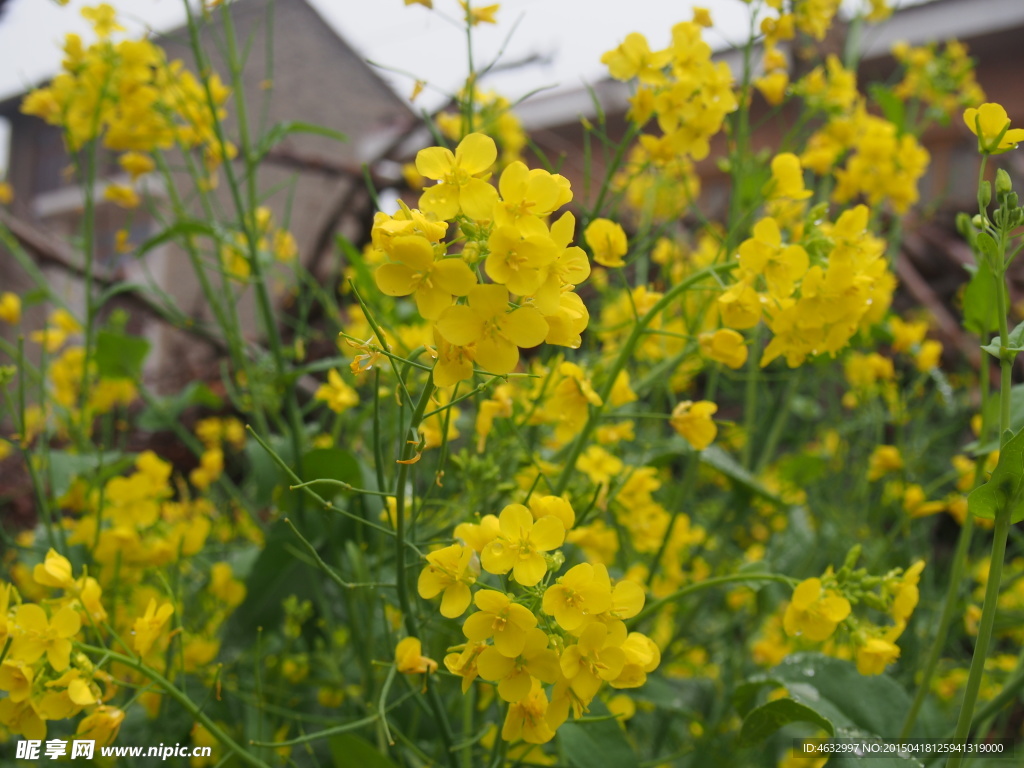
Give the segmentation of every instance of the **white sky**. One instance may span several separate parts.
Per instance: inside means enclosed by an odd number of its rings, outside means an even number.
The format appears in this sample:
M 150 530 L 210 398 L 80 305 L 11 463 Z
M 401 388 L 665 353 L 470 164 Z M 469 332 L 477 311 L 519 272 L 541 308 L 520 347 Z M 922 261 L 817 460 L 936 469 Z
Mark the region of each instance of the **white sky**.
M 751 7 L 738 0 L 503 0 L 497 15 L 498 26 L 480 25 L 473 30 L 478 69 L 509 38 L 504 60 L 514 61 L 538 54 L 545 62 L 495 76 L 484 84 L 514 99 L 534 89 L 551 86 L 571 88 L 603 78 L 605 71 L 599 60 L 601 53 L 618 45 L 629 31 L 644 32 L 653 48 L 668 44 L 672 23 L 691 18 L 693 4 L 709 8 L 717 25 L 706 36 L 714 48 L 728 44 L 722 34 L 738 39 L 745 37 Z M 416 5 L 405 7 L 403 0 L 308 0 L 348 43 L 369 60 L 394 69 L 412 72 L 447 93 L 458 88 L 466 71 L 464 31 L 452 22 L 462 12 L 456 0 L 434 0 L 434 11 Z M 0 99 L 19 93 L 54 74 L 59 67 L 61 42 L 66 32 L 75 31 L 90 39 L 89 27 L 80 14 L 81 7 L 98 4 L 99 0 L 73 0 L 64 8 L 49 0 L 10 0 L 0 22 Z M 166 31 L 184 23 L 182 0 L 106 0 L 118 9 L 131 34 L 146 30 Z M 401 95 L 409 95 L 414 79 L 379 70 Z M 442 94 L 427 91 L 416 104 L 427 108 L 444 100 Z M 0 169 L 5 165 L 6 138 L 0 125 Z M 489 4 L 492 0 L 475 0 L 473 5 Z

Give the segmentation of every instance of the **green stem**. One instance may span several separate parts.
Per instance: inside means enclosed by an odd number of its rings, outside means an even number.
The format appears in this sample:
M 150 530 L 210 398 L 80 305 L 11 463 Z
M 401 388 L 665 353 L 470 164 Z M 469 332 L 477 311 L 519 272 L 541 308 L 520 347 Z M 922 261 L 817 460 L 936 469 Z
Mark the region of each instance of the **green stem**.
M 578 458 L 599 421 L 607 404 L 618 373 L 633 359 L 633 352 L 648 325 L 678 297 L 695 285 L 709 277 L 734 269 L 734 264 L 711 265 L 699 271 L 669 289 L 651 308 L 648 312 L 636 321 L 629 336 L 623 345 L 618 356 L 607 373 L 599 395 L 603 404 L 596 406 L 592 406 L 586 423 L 569 450 L 561 473 L 554 486 L 553 495 L 560 495 L 565 491 Z
M 220 744 L 246 764 L 262 768 L 270 768 L 268 764 L 251 754 L 235 741 L 222 729 L 198 706 L 186 695 L 163 676 L 136 658 L 100 647 L 79 642 L 75 643 L 81 650 L 103 656 L 133 668 L 162 689 L 168 696 L 179 704 L 197 722 L 203 725 Z
M 974 651 L 964 698 L 954 734 L 953 741 L 964 742 L 968 739 L 973 718 L 973 713 L 982 680 L 996 613 L 1007 539 L 1010 523 L 1010 511 L 1008 507 L 999 510 L 996 515 L 990 567 L 976 645 Z M 948 768 L 958 768 L 962 762 L 962 756 L 954 755 L 947 763 Z
M 428 376 L 414 410 L 406 434 L 407 439 L 402 447 L 394 495 L 396 499 L 396 573 L 397 595 L 406 630 L 410 636 L 419 637 L 419 628 L 408 596 L 408 579 L 406 571 L 406 528 L 405 513 L 406 501 L 405 494 L 409 470 L 418 447 L 419 427 L 422 422 L 433 391 L 433 376 L 432 371 Z M 458 768 L 457 758 L 452 750 L 453 736 L 446 712 L 435 687 L 429 685 L 427 700 L 439 727 L 439 732 L 447 762 L 453 768 Z
M 994 531 L 988 578 L 979 629 L 964 697 L 954 735 L 956 741 L 966 741 L 969 735 L 973 718 L 973 713 L 982 680 L 998 606 L 998 600 L 1007 540 L 1011 523 L 1011 504 L 1005 499 L 996 511 Z M 999 263 L 992 265 L 996 282 L 996 299 L 1000 341 L 1000 411 L 999 438 L 1000 446 L 1004 446 L 1010 434 L 1010 416 L 1012 369 L 1015 355 L 1009 353 L 1007 309 L 1007 296 L 1005 288 L 1005 233 L 1000 230 L 998 255 Z M 951 768 L 956 768 L 962 764 L 962 756 L 954 755 L 947 764 Z

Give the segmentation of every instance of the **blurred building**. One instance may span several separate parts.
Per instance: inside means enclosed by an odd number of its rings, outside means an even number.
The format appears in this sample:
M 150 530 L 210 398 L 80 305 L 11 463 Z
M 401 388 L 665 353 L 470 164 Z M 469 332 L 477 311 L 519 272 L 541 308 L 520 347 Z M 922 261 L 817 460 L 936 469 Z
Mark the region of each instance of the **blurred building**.
M 416 121 L 411 111 L 305 0 L 241 0 L 228 6 L 245 60 L 242 75 L 251 131 L 258 137 L 279 122 L 296 121 L 321 125 L 348 135 L 347 143 L 309 133 L 291 133 L 264 159 L 258 183 L 260 195 L 278 223 L 286 223 L 298 242 L 299 259 L 325 279 L 335 262 L 333 234 L 340 229 L 363 230 L 362 220 L 372 216 L 361 165 L 376 153 L 381 135 L 391 135 Z M 98 294 L 115 281 L 125 280 L 138 287 L 105 303 L 104 315 L 118 307 L 130 308 L 129 332 L 146 336 L 152 345 L 145 374 L 158 388 L 172 390 L 197 375 L 207 375 L 220 350 L 199 332 L 212 316 L 186 254 L 174 245 L 163 245 L 138 258 L 133 252 L 119 253 L 115 245 L 116 232 L 127 228 L 132 243 L 139 244 L 161 232 L 169 194 L 155 173 L 143 179 L 147 202 L 131 212 L 101 201 L 96 217 L 94 241 Z M 11 126 L 8 179 L 17 196 L 7 212 L 0 209 L 0 215 L 41 269 L 47 283 L 80 317 L 84 312 L 83 256 L 74 243 L 80 236 L 84 193 L 72 176 L 60 129 L 19 112 L 23 94 L 0 101 L 0 114 Z M 0 289 L 32 296 L 33 281 L 0 244 Z M 217 10 L 201 33 L 214 70 L 227 82 L 231 81 L 223 54 L 223 31 Z M 197 72 L 185 27 L 159 37 L 169 61 L 181 59 L 191 71 Z M 194 321 L 195 333 L 185 333 L 157 320 L 147 304 L 172 302 Z M 102 179 L 97 183 L 97 201 L 108 184 L 128 182 L 113 153 L 100 151 Z M 245 336 L 258 342 L 251 290 L 238 299 Z M 26 308 L 23 329 L 42 328 L 51 307 L 41 303 Z M 223 173 L 214 199 L 229 221 L 235 215 Z M 275 276 L 276 300 L 283 300 L 290 284 L 285 269 Z M 227 134 L 236 135 L 234 97 L 228 103 Z M 197 206 L 191 205 L 193 215 L 201 215 Z M 12 329 L 0 327 L 11 339 Z

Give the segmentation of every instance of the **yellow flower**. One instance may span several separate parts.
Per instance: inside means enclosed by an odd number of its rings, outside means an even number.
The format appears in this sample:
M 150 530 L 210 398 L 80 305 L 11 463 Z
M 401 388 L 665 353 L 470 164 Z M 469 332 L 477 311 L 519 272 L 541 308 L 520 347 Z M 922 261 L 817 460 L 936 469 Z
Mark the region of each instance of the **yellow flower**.
M 695 6 L 693 9 L 693 15 L 692 22 L 697 25 L 706 28 L 711 28 L 713 24 L 712 18 L 709 9 L 702 7 Z
M 10 292 L 5 292 L 0 295 L 0 321 L 13 325 L 17 324 L 20 320 L 21 316 L 21 302 L 19 296 Z
M 575 522 L 575 513 L 569 501 L 559 496 L 533 494 L 529 500 L 529 507 L 534 519 L 538 520 L 546 516 L 554 516 L 561 522 L 566 531 L 570 530 Z
M 612 593 L 610 581 L 606 568 L 599 564 L 595 566 L 588 563 L 582 563 L 571 568 L 544 592 L 542 607 L 545 613 L 553 616 L 558 624 L 564 629 L 571 632 L 577 629 L 586 621 L 587 617 L 606 612 L 612 607 Z
M 390 296 L 404 296 L 413 295 L 419 312 L 425 319 L 436 320 L 452 303 L 452 296 L 465 296 L 477 283 L 476 276 L 461 258 L 434 260 L 434 248 L 425 237 L 418 235 L 397 236 L 390 241 L 388 253 L 393 261 L 379 266 L 375 273 L 375 279 L 381 291 Z
M 978 108 L 967 108 L 963 115 L 966 126 L 978 137 L 978 151 L 984 154 L 999 154 L 1015 148 L 1020 141 L 1024 141 L 1024 129 L 1010 129 L 1010 120 L 1004 108 L 998 103 L 984 103 Z
M 133 188 L 127 186 L 114 184 L 107 187 L 104 192 L 104 199 L 112 202 L 116 205 L 123 208 L 130 209 L 138 207 L 141 201 Z
M 456 543 L 430 553 L 426 557 L 428 564 L 421 573 L 418 582 L 418 593 L 425 599 L 430 599 L 443 592 L 440 613 L 447 618 L 454 618 L 462 615 L 469 606 L 471 599 L 470 585 L 475 582 L 479 573 L 479 564 L 475 562 L 475 553 L 473 549 Z
M 71 563 L 64 557 L 51 548 L 46 555 L 44 563 L 36 565 L 33 572 L 33 578 L 39 585 L 56 588 L 67 589 L 74 583 Z
M 479 673 L 476 662 L 481 652 L 489 646 L 482 642 L 469 642 L 463 645 L 452 647 L 452 652 L 445 656 L 444 663 L 447 669 L 453 674 L 462 677 L 462 693 L 467 693 Z
M 708 401 L 685 401 L 678 404 L 673 411 L 670 423 L 676 430 L 696 450 L 702 450 L 708 447 L 714 440 L 717 434 L 717 427 L 712 419 L 718 408 L 715 403 Z
M 433 213 L 441 220 L 451 220 L 461 212 L 475 220 L 491 220 L 498 197 L 497 190 L 478 176 L 488 172 L 497 158 L 497 149 L 493 139 L 481 133 L 471 133 L 461 140 L 454 154 L 445 147 L 431 147 L 418 151 L 415 162 L 416 168 L 422 176 L 440 182 L 435 185 L 428 187 L 420 197 L 419 206 L 423 211 Z
M 497 226 L 488 240 L 489 253 L 485 262 L 486 273 L 495 282 L 506 286 L 511 293 L 519 295 L 531 295 L 538 292 L 548 278 L 550 267 L 559 255 L 559 251 L 548 230 L 540 220 L 532 217 L 523 217 L 514 225 Z M 558 288 L 557 282 L 553 287 Z
M 882 674 L 887 666 L 898 659 L 900 655 L 900 649 L 896 644 L 885 638 L 873 637 L 868 639 L 858 647 L 856 658 L 857 670 L 862 675 L 877 675 Z
M 701 351 L 704 356 L 721 363 L 732 369 L 740 369 L 746 361 L 748 356 L 748 351 L 745 345 L 743 336 L 734 330 L 724 328 L 711 333 L 704 333 L 699 335 L 699 343 Z
M 8 205 L 13 201 L 14 197 L 13 189 L 9 183 L 5 181 L 0 181 L 0 205 Z
M 474 603 L 480 610 L 470 615 L 463 624 L 463 632 L 468 639 L 475 642 L 481 642 L 493 637 L 494 646 L 501 654 L 511 658 L 519 656 L 526 643 L 527 631 L 537 626 L 537 617 L 524 606 L 513 602 L 508 595 L 494 590 L 480 590 L 474 597 Z
M 601 63 L 607 65 L 611 76 L 616 80 L 626 81 L 636 78 L 645 83 L 658 84 L 665 81 L 664 69 L 671 60 L 671 51 L 667 50 L 652 52 L 646 39 L 642 34 L 633 32 L 627 35 L 624 42 L 617 48 L 604 53 L 601 58 Z
M 717 300 L 718 308 L 724 324 L 734 329 L 741 330 L 754 327 L 760 322 L 762 314 L 761 302 L 758 294 L 752 286 L 753 276 L 748 276 L 730 286 Z
M 122 155 L 118 160 L 119 164 L 131 177 L 133 181 L 142 176 L 154 170 L 155 164 L 153 160 L 149 155 L 139 152 L 129 152 Z
M 498 683 L 497 689 L 500 697 L 506 702 L 516 702 L 528 697 L 534 678 L 546 683 L 554 683 L 559 677 L 558 657 L 554 650 L 548 649 L 548 636 L 540 629 L 535 627 L 527 630 L 523 648 L 516 657 L 508 657 L 494 647 L 487 647 L 480 654 L 476 661 L 479 675 L 483 679 Z
M 358 404 L 358 396 L 355 390 L 348 385 L 341 377 L 340 373 L 335 369 L 331 369 L 328 373 L 328 383 L 321 385 L 314 394 L 315 399 L 326 402 L 329 408 L 336 413 L 342 413 L 346 410 Z
M 136 619 L 133 625 L 133 647 L 140 656 L 146 656 L 161 633 L 163 626 L 174 612 L 174 606 L 168 602 L 163 603 L 158 610 L 155 598 L 151 598 L 144 615 Z
M 606 267 L 612 268 L 624 266 L 623 256 L 627 253 L 628 247 L 625 232 L 619 224 L 603 218 L 598 218 L 589 223 L 584 233 L 584 237 L 593 252 L 594 261 Z
M 555 734 L 555 729 L 559 723 L 552 720 L 553 713 L 549 708 L 549 702 L 542 686 L 539 681 L 534 680 L 526 697 L 510 705 L 500 734 L 505 741 L 514 742 L 521 739 L 530 744 L 542 744 L 551 740 Z
M 879 445 L 873 451 L 869 459 L 868 480 L 875 481 L 888 474 L 901 470 L 904 465 L 899 449 L 895 446 Z
M 808 254 L 802 246 L 794 244 L 783 246 L 781 233 L 777 220 L 768 216 L 756 223 L 753 228 L 752 237 L 744 241 L 739 248 L 739 261 L 744 270 L 760 275 L 764 274 L 770 293 L 777 298 L 786 298 L 793 293 L 796 281 L 807 272 L 809 265 Z
M 851 605 L 847 599 L 831 590 L 823 590 L 820 578 L 810 578 L 803 581 L 795 588 L 792 599 L 785 612 L 783 622 L 786 633 L 791 636 L 802 636 L 814 642 L 821 642 L 831 636 L 837 627 L 851 613 Z
M 519 362 L 519 347 L 527 348 L 539 345 L 548 333 L 548 324 L 537 309 L 527 306 L 508 312 L 509 291 L 502 285 L 478 285 L 468 292 L 468 304 L 449 307 L 439 317 L 436 327 L 443 338 L 455 347 L 467 347 L 473 345 L 472 358 L 489 372 L 498 375 L 510 373 Z
M 120 25 L 116 21 L 116 10 L 110 5 L 105 2 L 97 6 L 83 8 L 80 13 L 84 18 L 92 23 L 95 33 L 101 38 L 107 38 L 115 31 L 123 31 L 124 27 Z
M 111 744 L 116 736 L 125 717 L 125 713 L 120 709 L 106 705 L 101 705 L 80 721 L 75 734 L 83 739 L 94 740 L 99 747 Z
M 611 626 L 600 622 L 592 622 L 585 626 L 576 644 L 568 646 L 562 653 L 560 661 L 561 670 L 570 683 L 573 693 L 586 704 L 590 702 L 599 689 L 602 681 L 611 681 L 618 678 L 627 662 L 626 653 L 621 649 L 627 638 L 625 626 L 622 622 L 614 622 Z
M 926 373 L 938 367 L 941 361 L 941 357 L 943 352 L 943 347 L 942 343 L 936 340 L 925 340 L 921 345 L 915 357 L 915 366 L 919 372 Z
M 777 106 L 784 100 L 789 83 L 789 76 L 787 72 L 783 70 L 777 70 L 754 80 L 754 85 L 757 89 L 771 106 Z
M 404 675 L 422 675 L 437 671 L 437 662 L 433 659 L 423 655 L 423 645 L 418 637 L 407 637 L 399 640 L 394 650 L 394 663 L 400 673 Z
M 773 158 L 771 164 L 772 175 L 768 191 L 769 199 L 777 199 L 802 200 L 812 196 L 812 191 L 805 189 L 803 174 L 799 158 L 791 153 L 781 153 Z
M 925 566 L 924 560 L 918 560 L 904 572 L 903 576 L 893 589 L 893 602 L 889 613 L 898 624 L 905 624 L 918 604 L 919 598 L 919 590 L 918 586 L 921 573 Z
M 9 624 L 9 629 L 12 640 L 9 656 L 12 660 L 32 664 L 45 654 L 50 665 L 56 672 L 62 672 L 69 666 L 72 643 L 70 639 L 77 634 L 81 627 L 80 615 L 69 607 L 61 608 L 52 618 L 48 618 L 43 608 L 35 604 L 23 604 L 15 612 Z
M 474 7 L 470 7 L 469 3 L 465 0 L 459 0 L 461 6 L 466 13 L 466 22 L 471 26 L 475 26 L 481 23 L 498 24 L 494 16 L 499 9 L 500 5 L 496 4 L 486 6 Z
M 561 521 L 555 516 L 546 516 L 535 521 L 528 508 L 520 504 L 512 504 L 505 507 L 499 515 L 500 535 L 484 547 L 481 558 L 483 566 L 489 573 L 504 574 L 511 570 L 516 582 L 527 587 L 533 586 L 541 580 L 547 570 L 547 564 L 542 553 L 558 548 L 564 542 L 565 530 Z

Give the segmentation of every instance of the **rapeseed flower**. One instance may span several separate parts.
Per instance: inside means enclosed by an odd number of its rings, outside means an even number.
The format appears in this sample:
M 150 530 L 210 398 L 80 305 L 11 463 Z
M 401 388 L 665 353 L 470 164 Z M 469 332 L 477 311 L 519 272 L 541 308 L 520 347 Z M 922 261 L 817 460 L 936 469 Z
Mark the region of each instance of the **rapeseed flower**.
M 978 151 L 983 154 L 1000 154 L 1015 148 L 1019 142 L 1024 141 L 1024 129 L 1013 129 L 1005 108 L 996 103 L 984 103 L 979 107 L 966 109 L 963 116 L 964 122 L 978 140 Z

